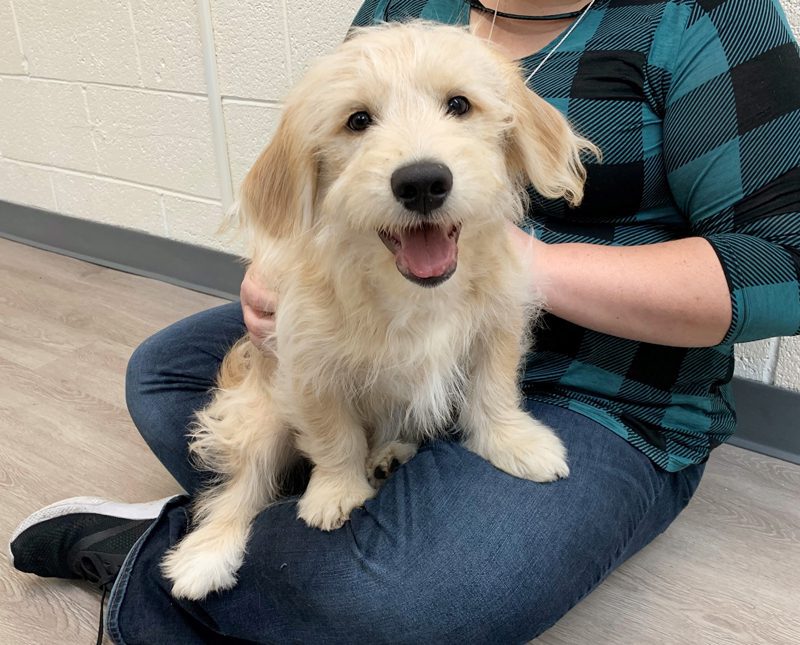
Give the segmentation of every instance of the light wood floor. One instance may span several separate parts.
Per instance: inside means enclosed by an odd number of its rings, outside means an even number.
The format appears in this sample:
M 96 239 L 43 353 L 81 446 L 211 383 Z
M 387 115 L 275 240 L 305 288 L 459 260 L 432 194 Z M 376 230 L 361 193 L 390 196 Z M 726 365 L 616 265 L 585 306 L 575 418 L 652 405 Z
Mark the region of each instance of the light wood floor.
M 17 522 L 30 512 L 57 499 L 78 495 L 100 495 L 128 501 L 150 500 L 176 492 L 177 485 L 144 446 L 125 411 L 123 385 L 126 360 L 135 346 L 150 334 L 185 315 L 220 303 L 217 299 L 154 281 L 102 268 L 0 239 L 0 540 L 4 544 Z M 686 511 L 666 533 L 614 573 L 608 581 L 537 642 L 547 645 L 796 644 L 800 643 L 800 467 L 728 446 L 715 451 L 698 493 Z M 89 588 L 66 582 L 41 580 L 11 571 L 5 549 L 0 550 L 0 644 L 87 644 L 94 641 L 100 598 Z

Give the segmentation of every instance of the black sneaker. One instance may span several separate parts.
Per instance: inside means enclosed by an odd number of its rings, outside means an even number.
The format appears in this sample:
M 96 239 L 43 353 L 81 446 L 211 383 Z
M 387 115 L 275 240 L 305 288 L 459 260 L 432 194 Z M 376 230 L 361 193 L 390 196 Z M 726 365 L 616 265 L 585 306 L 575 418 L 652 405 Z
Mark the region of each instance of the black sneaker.
M 37 511 L 24 520 L 13 533 L 9 545 L 10 562 L 17 570 L 45 577 L 50 577 L 86 580 L 102 589 L 100 629 L 97 643 L 102 641 L 102 602 L 114 582 L 129 551 L 172 497 L 146 503 L 128 504 L 90 497 L 75 497 L 57 502 Z

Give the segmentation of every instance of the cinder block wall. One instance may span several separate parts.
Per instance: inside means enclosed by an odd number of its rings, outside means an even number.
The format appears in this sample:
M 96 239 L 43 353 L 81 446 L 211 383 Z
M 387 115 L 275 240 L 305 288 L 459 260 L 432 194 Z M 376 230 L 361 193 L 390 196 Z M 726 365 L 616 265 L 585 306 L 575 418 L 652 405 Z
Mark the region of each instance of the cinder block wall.
M 342 39 L 360 3 L 356 0 L 169 0 L 0 0 L 0 199 L 129 228 L 195 244 L 236 251 L 235 243 L 214 236 L 235 188 L 275 128 L 282 96 L 312 58 L 330 49 Z
M 52 0 L 0 0 L 0 200 L 16 202 L 200 245 L 236 252 L 236 243 L 219 239 L 214 235 L 237 184 L 275 128 L 283 94 L 313 58 L 334 46 L 343 36 L 361 0 Z M 739 346 L 738 372 L 741 376 L 800 391 L 800 339 L 778 339 Z M 782 0 L 795 32 L 800 34 L 800 0 Z

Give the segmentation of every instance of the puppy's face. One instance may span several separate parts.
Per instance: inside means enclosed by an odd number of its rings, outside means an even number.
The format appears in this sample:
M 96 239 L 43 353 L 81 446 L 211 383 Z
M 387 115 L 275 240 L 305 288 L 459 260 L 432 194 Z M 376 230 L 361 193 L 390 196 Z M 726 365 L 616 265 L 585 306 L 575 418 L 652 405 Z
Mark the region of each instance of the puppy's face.
M 420 286 L 435 286 L 447 280 L 457 269 L 459 237 L 478 239 L 484 230 L 521 217 L 524 188 L 529 180 L 544 197 L 564 197 L 576 204 L 582 196 L 583 170 L 579 160 L 580 150 L 590 145 L 572 133 L 560 114 L 525 88 L 517 68 L 480 41 L 460 29 L 415 23 L 365 29 L 312 69 L 288 97 L 282 121 L 273 140 L 251 170 L 241 190 L 245 213 L 269 236 L 288 236 L 312 227 L 322 236 L 343 240 L 359 250 L 360 261 L 373 265 L 392 261 L 403 277 Z

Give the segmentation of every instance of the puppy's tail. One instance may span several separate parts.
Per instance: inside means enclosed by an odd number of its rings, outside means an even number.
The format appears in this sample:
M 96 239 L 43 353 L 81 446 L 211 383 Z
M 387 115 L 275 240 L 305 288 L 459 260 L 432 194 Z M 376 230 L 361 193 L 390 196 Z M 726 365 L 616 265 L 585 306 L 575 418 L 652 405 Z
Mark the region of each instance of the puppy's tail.
M 244 336 L 230 348 L 223 361 L 217 379 L 217 388 L 221 390 L 230 390 L 239 387 L 249 375 L 254 377 L 253 370 L 259 370 L 259 376 L 268 380 L 275 371 L 277 364 L 277 357 L 267 347 L 260 349 L 251 341 L 249 336 Z
M 245 336 L 234 344 L 234 345 L 228 352 L 223 360 L 217 380 L 217 386 L 219 389 L 226 390 L 234 389 L 243 383 L 248 372 L 252 366 L 252 352 L 258 351 L 250 340 L 248 336 Z
M 283 454 L 287 449 L 284 445 L 286 432 L 274 409 L 271 393 L 271 384 L 277 364 L 276 356 L 262 352 L 245 336 L 231 348 L 223 361 L 217 380 L 217 387 L 208 406 L 196 413 L 196 419 L 191 429 L 190 452 L 196 466 L 201 469 L 211 470 L 221 476 L 229 476 L 240 471 L 243 459 L 249 454 L 255 454 L 260 450 L 278 450 Z

